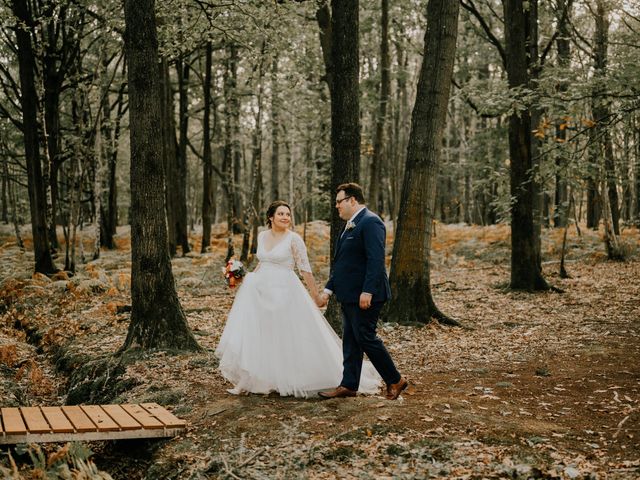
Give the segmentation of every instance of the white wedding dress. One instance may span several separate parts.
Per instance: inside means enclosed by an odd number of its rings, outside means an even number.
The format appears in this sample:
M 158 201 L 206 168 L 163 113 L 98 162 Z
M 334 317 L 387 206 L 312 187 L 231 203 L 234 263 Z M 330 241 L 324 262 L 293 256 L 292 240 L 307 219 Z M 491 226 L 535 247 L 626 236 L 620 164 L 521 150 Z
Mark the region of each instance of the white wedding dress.
M 270 246 L 269 241 L 273 242 L 273 235 L 268 230 L 259 233 L 257 254 L 259 264 L 255 271 L 247 274 L 238 290 L 215 354 L 220 359 L 219 368 L 224 377 L 235 385 L 232 393 L 248 392 L 265 394 L 276 391 L 283 396 L 309 397 L 321 390 L 336 388 L 342 377 L 342 348 L 341 341 L 322 314 L 293 269 L 296 264 L 300 271 L 311 272 L 305 245 L 301 237 L 295 232 L 287 231 L 281 241 Z M 359 390 L 364 393 L 377 393 L 381 379 L 370 362 L 364 361 Z

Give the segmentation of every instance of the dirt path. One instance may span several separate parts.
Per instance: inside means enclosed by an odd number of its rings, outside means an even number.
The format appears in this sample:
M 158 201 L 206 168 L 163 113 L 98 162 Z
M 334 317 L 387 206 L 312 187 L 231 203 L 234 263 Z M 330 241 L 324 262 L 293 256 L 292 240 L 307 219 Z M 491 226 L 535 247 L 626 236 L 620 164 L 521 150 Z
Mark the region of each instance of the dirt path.
M 201 283 L 205 268 L 216 269 L 222 253 L 173 260 L 182 302 L 204 353 L 192 355 L 159 352 L 146 354 L 127 366 L 122 379 L 129 387 L 116 394 L 112 401 L 154 401 L 168 405 L 192 424 L 187 434 L 171 441 L 125 447 L 112 444 L 95 444 L 99 464 L 116 478 L 530 478 L 640 478 L 640 262 L 637 256 L 625 263 L 604 262 L 597 234 L 573 239 L 569 267 L 572 278 L 561 280 L 553 275 L 554 264 L 547 264 L 546 276 L 566 293 L 525 294 L 504 291 L 501 287 L 508 279 L 508 245 L 503 228 L 440 227 L 434 247 L 433 280 L 436 301 L 442 310 L 461 321 L 470 329 L 454 329 L 431 325 L 424 328 L 384 325 L 379 331 L 412 386 L 397 403 L 374 397 L 324 401 L 254 395 L 239 398 L 228 394 L 213 353 L 234 295 L 213 275 Z M 25 282 L 1 320 L 0 345 L 24 344 L 24 337 L 12 333 L 10 315 L 32 313 L 44 334 L 44 351 L 64 344 L 68 352 L 90 352 L 95 358 L 116 350 L 125 338 L 128 316 L 117 311 L 117 304 L 127 303 L 126 251 L 108 252 L 83 273 L 70 303 L 68 291 L 49 288 L 46 295 Z M 323 229 L 311 230 L 308 241 L 315 270 L 326 276 Z M 554 260 L 559 240 L 550 233 L 545 239 L 545 261 Z M 630 231 L 625 238 L 637 251 L 638 231 Z M 108 284 L 103 291 L 85 284 L 91 278 Z M 28 393 L 36 405 L 44 397 Z

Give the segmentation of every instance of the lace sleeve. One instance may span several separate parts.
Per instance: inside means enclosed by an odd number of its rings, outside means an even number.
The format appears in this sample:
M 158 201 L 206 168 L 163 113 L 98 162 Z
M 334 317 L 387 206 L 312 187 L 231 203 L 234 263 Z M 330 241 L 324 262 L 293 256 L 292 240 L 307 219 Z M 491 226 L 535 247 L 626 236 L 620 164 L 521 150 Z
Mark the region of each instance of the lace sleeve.
M 297 233 L 293 233 L 292 244 L 293 257 L 298 268 L 301 272 L 312 272 L 307 253 L 307 250 L 303 240 Z

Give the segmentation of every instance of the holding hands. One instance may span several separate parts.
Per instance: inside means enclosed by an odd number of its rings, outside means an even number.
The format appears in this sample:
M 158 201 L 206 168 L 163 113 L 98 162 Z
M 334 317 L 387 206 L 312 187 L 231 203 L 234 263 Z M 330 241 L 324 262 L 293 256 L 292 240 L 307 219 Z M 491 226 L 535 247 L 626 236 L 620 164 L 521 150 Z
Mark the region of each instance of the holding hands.
M 325 307 L 327 304 L 329 299 L 329 295 L 325 292 L 324 292 L 322 293 L 321 293 L 315 297 L 315 301 L 318 307 L 321 308 Z
M 371 308 L 372 296 L 370 293 L 366 293 L 362 292 L 360 296 L 359 301 L 359 307 L 364 310 Z M 318 294 L 315 298 L 315 302 L 318 307 L 321 308 L 325 307 L 327 305 L 329 298 L 329 294 L 325 292 Z

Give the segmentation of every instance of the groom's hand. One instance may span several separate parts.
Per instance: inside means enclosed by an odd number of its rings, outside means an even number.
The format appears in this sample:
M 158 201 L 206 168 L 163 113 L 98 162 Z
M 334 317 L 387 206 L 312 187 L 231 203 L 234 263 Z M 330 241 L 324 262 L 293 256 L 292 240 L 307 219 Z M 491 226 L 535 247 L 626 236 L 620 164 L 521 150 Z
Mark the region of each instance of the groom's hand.
M 325 293 L 321 293 L 323 294 L 319 294 L 316 298 L 315 301 L 318 307 L 322 308 L 323 307 L 327 304 L 329 297 L 330 296 Z
M 369 309 L 371 306 L 372 298 L 372 294 L 363 292 L 360 296 L 359 301 L 359 307 L 364 310 Z

